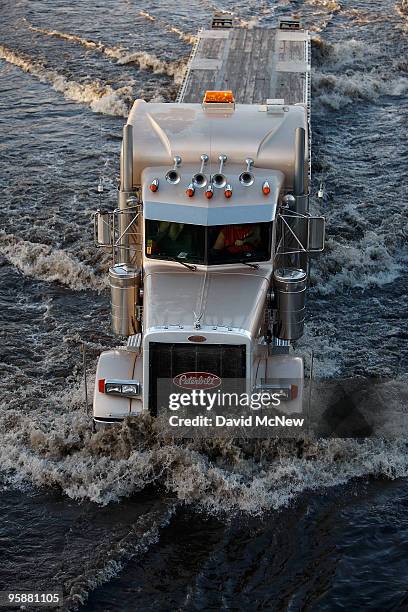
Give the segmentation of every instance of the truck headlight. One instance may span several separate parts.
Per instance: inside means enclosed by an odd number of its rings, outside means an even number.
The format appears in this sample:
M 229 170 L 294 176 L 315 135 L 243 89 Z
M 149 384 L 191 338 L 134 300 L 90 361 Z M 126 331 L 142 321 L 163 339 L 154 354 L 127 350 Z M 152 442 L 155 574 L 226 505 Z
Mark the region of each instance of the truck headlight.
M 279 398 L 279 400 L 284 402 L 293 400 L 297 398 L 299 393 L 298 386 L 294 384 L 282 385 L 271 384 L 267 383 L 264 383 L 254 388 L 254 391 L 259 392 L 269 393 L 274 395 Z
M 115 395 L 131 398 L 140 397 L 142 392 L 142 386 L 139 381 L 117 380 L 99 379 L 98 384 L 99 392 L 111 395 Z

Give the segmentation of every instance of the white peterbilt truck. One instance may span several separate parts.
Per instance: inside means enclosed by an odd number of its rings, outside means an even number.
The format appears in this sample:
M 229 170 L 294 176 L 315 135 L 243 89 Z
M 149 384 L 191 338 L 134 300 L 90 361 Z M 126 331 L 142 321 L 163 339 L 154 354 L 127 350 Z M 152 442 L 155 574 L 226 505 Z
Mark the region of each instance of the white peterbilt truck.
M 201 103 L 148 103 L 136 100 L 123 131 L 118 209 L 111 211 L 98 210 L 95 215 L 95 239 L 99 246 L 112 249 L 113 263 L 110 272 L 113 332 L 128 343 L 99 355 L 93 405 L 93 422 L 101 427 L 147 411 L 156 416 L 161 408 L 157 387 L 158 379 L 177 381 L 207 375 L 220 381 L 240 378 L 247 393 L 264 390 L 277 392 L 290 412 L 302 410 L 304 370 L 303 358 L 293 350 L 292 343 L 302 336 L 305 316 L 305 301 L 310 253 L 322 251 L 324 240 L 324 219 L 309 214 L 309 186 L 310 148 L 308 107 L 304 104 L 286 105 L 283 100 L 268 100 L 263 104 L 237 104 L 232 91 L 206 91 Z

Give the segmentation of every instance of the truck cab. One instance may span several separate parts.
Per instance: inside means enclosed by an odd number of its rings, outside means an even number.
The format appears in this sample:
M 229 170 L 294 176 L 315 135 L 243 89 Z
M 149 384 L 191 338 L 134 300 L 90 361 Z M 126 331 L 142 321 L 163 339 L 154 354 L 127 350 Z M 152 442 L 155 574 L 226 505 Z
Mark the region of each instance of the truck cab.
M 309 255 L 323 249 L 324 219 L 309 214 L 309 133 L 307 108 L 302 104 L 286 105 L 280 100 L 270 100 L 264 105 L 236 104 L 232 92 L 206 92 L 202 104 L 135 102 L 125 127 L 121 155 L 121 176 L 118 207 L 112 212 L 97 211 L 95 218 L 95 239 L 100 247 L 112 249 L 113 261 L 109 273 L 112 297 L 112 329 L 124 342 L 118 349 L 103 352 L 98 361 L 94 398 L 94 422 L 102 426 L 147 411 L 156 416 L 161 409 L 157 381 L 174 380 L 186 373 L 208 373 L 220 380 L 238 380 L 248 394 L 255 390 L 277 388 L 290 411 L 302 411 L 303 359 L 291 350 L 291 344 L 303 335 Z

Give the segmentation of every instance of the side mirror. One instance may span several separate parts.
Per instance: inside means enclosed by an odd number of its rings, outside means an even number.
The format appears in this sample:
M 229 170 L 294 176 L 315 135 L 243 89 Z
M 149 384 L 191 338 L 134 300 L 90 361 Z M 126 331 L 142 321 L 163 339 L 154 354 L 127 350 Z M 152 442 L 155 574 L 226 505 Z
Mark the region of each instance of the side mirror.
M 307 219 L 308 229 L 307 234 L 308 238 L 307 243 L 307 251 L 310 253 L 315 253 L 324 251 L 325 233 L 325 217 L 308 217 Z
M 112 213 L 108 211 L 104 211 L 99 209 L 94 213 L 94 239 L 97 246 L 102 247 L 112 247 Z
M 310 254 L 322 252 L 324 249 L 325 233 L 325 221 L 324 217 L 311 216 L 305 215 L 299 215 L 289 210 L 287 213 L 278 215 L 278 218 L 281 222 L 282 246 L 278 254 L 283 255 L 291 255 L 297 253 L 301 253 Z

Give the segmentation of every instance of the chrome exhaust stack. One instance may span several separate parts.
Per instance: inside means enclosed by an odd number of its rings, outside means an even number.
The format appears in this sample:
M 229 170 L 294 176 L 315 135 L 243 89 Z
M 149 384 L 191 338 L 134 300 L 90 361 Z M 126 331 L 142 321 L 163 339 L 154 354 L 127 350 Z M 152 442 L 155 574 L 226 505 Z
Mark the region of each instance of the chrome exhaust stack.
M 118 248 L 118 259 L 120 263 L 126 264 L 130 264 L 129 236 L 127 230 L 132 217 L 128 212 L 129 208 L 128 202 L 128 198 L 133 195 L 133 126 L 127 123 L 123 128 L 123 137 L 121 155 L 121 172 L 120 179 L 119 204 L 120 215 L 119 216 L 119 233 L 120 237 L 116 245 Z
M 295 129 L 295 158 L 294 181 L 295 212 L 303 215 L 307 215 L 309 211 L 309 196 L 305 187 L 305 158 L 306 136 L 305 129 L 300 127 Z M 306 224 L 302 223 L 298 220 L 293 220 L 293 229 L 298 237 L 302 245 L 307 245 L 308 238 Z M 308 272 L 308 255 L 303 252 L 298 254 L 298 260 L 297 265 Z
M 212 184 L 217 188 L 224 188 L 227 183 L 227 180 L 225 176 L 222 172 L 223 168 L 224 165 L 227 160 L 227 156 L 225 155 L 220 155 L 219 157 L 220 165 L 219 172 L 213 175 L 212 178 Z
M 173 158 L 174 162 L 174 167 L 166 173 L 165 177 L 166 181 L 170 183 L 171 184 L 178 184 L 181 178 L 181 177 L 177 169 L 181 166 L 182 160 L 181 156 L 176 156 Z
M 304 187 L 304 181 L 305 177 L 304 173 L 305 165 L 305 130 L 302 128 L 296 128 L 295 133 L 295 159 L 294 182 L 294 194 L 296 197 L 304 195 L 305 188 Z
M 239 181 L 242 185 L 247 186 L 251 186 L 254 182 L 254 176 L 252 172 L 250 171 L 253 164 L 254 164 L 254 160 L 250 158 L 246 158 L 245 162 L 247 165 L 246 171 L 242 172 L 239 177 Z
M 136 314 L 140 311 L 141 261 L 141 249 L 135 239 L 141 231 L 139 226 L 141 221 L 140 209 L 138 205 L 138 199 L 134 194 L 133 171 L 133 126 L 127 123 L 123 129 L 123 138 L 121 154 L 121 166 L 119 200 L 119 207 L 113 214 L 113 221 L 112 236 L 114 264 L 109 270 L 109 279 L 111 291 L 111 315 L 113 333 L 119 336 L 128 336 L 139 332 L 141 328 L 140 317 Z M 106 240 L 108 236 L 108 230 L 104 216 L 99 216 L 98 221 L 98 240 Z M 117 217 L 117 227 L 114 221 Z
M 123 128 L 123 141 L 122 145 L 121 168 L 121 191 L 130 192 L 133 190 L 133 126 L 127 123 Z
M 202 154 L 200 158 L 201 160 L 201 167 L 199 172 L 192 177 L 192 181 L 193 185 L 197 188 L 203 188 L 207 185 L 208 181 L 207 177 L 204 173 L 204 167 L 207 163 L 210 157 L 206 154 Z

